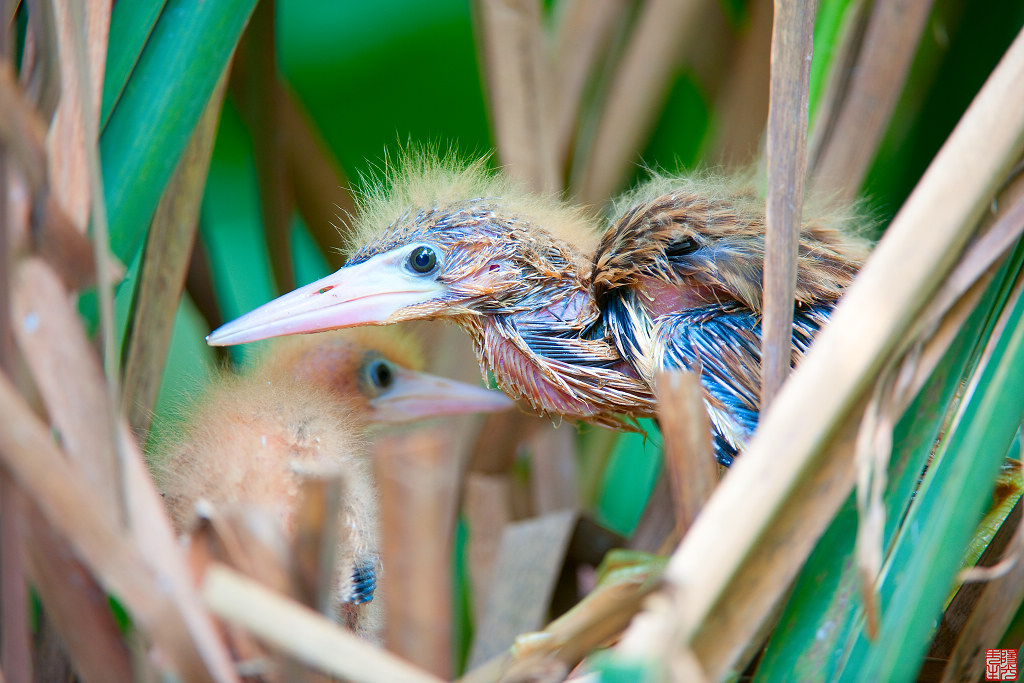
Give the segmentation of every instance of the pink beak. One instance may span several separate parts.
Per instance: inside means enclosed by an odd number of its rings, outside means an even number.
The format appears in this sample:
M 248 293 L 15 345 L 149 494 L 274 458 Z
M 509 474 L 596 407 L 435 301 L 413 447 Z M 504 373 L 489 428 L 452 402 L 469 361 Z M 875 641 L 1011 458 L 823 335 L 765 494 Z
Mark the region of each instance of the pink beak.
M 383 423 L 397 423 L 448 415 L 497 412 L 507 410 L 515 405 L 514 401 L 500 392 L 403 368 L 396 366 L 394 386 L 370 401 L 373 411 L 372 420 Z
M 398 313 L 404 309 L 436 299 L 444 294 L 445 286 L 430 277 L 418 277 L 405 271 L 402 265 L 406 254 L 395 251 L 377 255 L 362 263 L 344 267 L 329 276 L 284 295 L 222 326 L 206 337 L 208 345 L 225 346 L 292 334 L 316 332 L 360 325 L 385 324 L 403 319 Z

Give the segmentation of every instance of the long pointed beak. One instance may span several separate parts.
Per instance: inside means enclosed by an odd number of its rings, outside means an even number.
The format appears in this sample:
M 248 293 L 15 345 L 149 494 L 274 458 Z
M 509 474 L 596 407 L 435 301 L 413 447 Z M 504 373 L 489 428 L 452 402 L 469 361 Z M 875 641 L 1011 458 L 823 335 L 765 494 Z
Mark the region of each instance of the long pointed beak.
M 500 392 L 403 368 L 397 366 L 394 387 L 370 401 L 374 414 L 372 420 L 388 423 L 398 423 L 440 416 L 481 412 L 486 413 L 504 411 L 514 406 L 516 402 Z
M 367 324 L 386 324 L 399 310 L 429 301 L 444 293 L 443 285 L 431 278 L 416 277 L 404 271 L 400 262 L 402 254 L 389 252 L 374 257 L 362 263 L 341 268 L 335 273 L 280 297 L 222 326 L 206 337 L 207 343 L 213 346 L 225 346 L 298 333 L 308 333 Z

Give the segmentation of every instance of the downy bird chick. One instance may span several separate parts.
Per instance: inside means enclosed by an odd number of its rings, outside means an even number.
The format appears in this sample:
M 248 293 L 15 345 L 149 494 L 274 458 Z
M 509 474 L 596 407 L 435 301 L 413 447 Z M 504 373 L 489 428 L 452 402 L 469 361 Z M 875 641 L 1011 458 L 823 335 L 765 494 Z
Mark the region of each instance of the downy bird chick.
M 712 424 L 716 458 L 727 466 L 754 431 L 759 417 L 761 385 L 761 328 L 765 226 L 765 205 L 751 178 L 743 175 L 724 177 L 706 176 L 658 177 L 617 201 L 619 219 L 604 233 L 593 259 L 592 293 L 602 313 L 601 331 L 610 337 L 638 376 L 651 385 L 657 370 L 684 368 L 698 373 Z M 799 244 L 792 341 L 792 366 L 797 365 L 846 287 L 850 284 L 867 255 L 867 242 L 856 236 L 856 229 L 864 220 L 850 207 L 827 207 L 812 197 L 805 209 Z
M 367 454 L 366 432 L 370 426 L 450 414 L 506 410 L 514 404 L 501 393 L 416 372 L 406 364 L 416 365 L 415 345 L 393 330 L 360 330 L 282 341 L 270 346 L 253 366 L 239 373 L 223 372 L 189 408 L 178 437 L 166 441 L 152 458 L 159 486 L 178 532 L 188 533 L 199 519 L 198 508 L 205 506 L 219 511 L 248 507 L 272 512 L 286 537 L 293 533 L 301 480 L 309 474 L 340 475 L 344 490 L 337 548 L 334 596 L 339 617 L 361 635 L 372 636 L 378 627 L 379 612 L 372 600 L 379 568 L 376 501 Z

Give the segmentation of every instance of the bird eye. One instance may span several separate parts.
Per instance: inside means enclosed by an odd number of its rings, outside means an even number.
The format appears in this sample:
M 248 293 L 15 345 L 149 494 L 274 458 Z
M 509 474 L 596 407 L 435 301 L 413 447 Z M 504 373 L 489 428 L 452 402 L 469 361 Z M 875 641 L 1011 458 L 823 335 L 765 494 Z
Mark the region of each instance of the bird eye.
M 669 258 L 686 256 L 699 250 L 701 246 L 699 242 L 694 237 L 685 237 L 668 243 L 666 250 L 666 254 Z
M 390 363 L 382 359 L 375 359 L 369 363 L 366 369 L 366 376 L 369 384 L 376 394 L 388 390 L 393 386 L 395 379 L 395 373 Z
M 418 274 L 427 274 L 434 270 L 437 264 L 437 256 L 435 251 L 431 247 L 425 246 L 419 246 L 410 253 L 409 260 L 409 265 L 414 272 Z

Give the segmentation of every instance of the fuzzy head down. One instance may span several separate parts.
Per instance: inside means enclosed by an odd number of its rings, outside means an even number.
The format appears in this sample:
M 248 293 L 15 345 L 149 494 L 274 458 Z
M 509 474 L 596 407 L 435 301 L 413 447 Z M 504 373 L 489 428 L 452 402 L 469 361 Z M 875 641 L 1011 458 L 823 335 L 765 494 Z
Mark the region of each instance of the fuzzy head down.
M 762 308 L 765 223 L 765 203 L 748 174 L 729 177 L 706 174 L 683 178 L 656 177 L 617 202 L 622 216 L 604 235 L 594 257 L 593 286 L 597 297 L 619 287 L 651 286 L 647 281 L 687 289 L 685 303 L 690 306 L 736 302 L 758 313 Z M 852 206 L 830 206 L 825 199 L 811 197 L 806 205 L 800 235 L 796 297 L 798 302 L 806 305 L 837 300 L 848 285 L 868 254 L 868 243 L 854 231 L 865 222 Z

